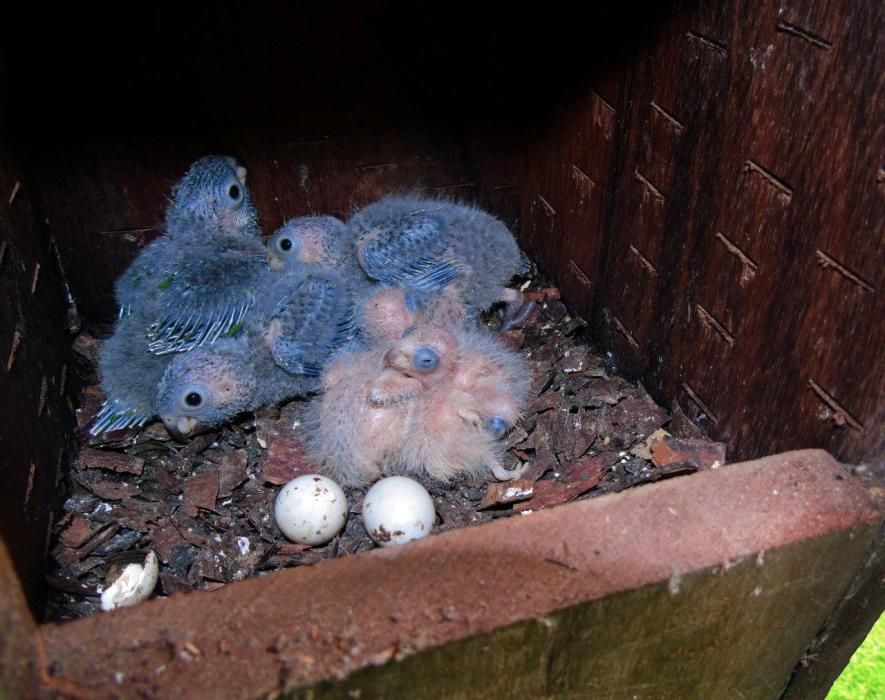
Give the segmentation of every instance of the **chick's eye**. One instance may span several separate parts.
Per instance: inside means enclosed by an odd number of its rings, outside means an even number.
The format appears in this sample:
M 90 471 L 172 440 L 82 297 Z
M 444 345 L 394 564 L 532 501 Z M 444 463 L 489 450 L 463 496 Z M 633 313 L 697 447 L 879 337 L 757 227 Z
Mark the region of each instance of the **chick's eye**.
M 290 251 L 293 246 L 292 240 L 288 238 L 283 238 L 279 240 L 278 245 L 281 251 L 286 252 Z
M 415 353 L 413 359 L 413 364 L 416 370 L 423 372 L 429 372 L 435 369 L 439 363 L 439 355 L 432 349 L 428 347 L 421 347 Z
M 242 192 L 240 186 L 236 184 L 231 184 L 228 190 L 228 195 L 230 199 L 236 202 L 240 200 L 242 196 Z
M 202 396 L 197 391 L 191 391 L 184 397 L 184 401 L 187 406 L 193 408 L 197 408 L 202 404 L 203 400 Z

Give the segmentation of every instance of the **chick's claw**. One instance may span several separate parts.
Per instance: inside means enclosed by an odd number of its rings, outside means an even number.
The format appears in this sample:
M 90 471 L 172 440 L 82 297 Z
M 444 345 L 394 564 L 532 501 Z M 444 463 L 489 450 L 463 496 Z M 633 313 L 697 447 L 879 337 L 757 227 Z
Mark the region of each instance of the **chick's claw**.
M 537 305 L 535 301 L 529 301 L 524 303 L 518 302 L 510 303 L 506 304 L 500 315 L 501 324 L 499 329 L 501 333 L 520 328 L 525 327 Z

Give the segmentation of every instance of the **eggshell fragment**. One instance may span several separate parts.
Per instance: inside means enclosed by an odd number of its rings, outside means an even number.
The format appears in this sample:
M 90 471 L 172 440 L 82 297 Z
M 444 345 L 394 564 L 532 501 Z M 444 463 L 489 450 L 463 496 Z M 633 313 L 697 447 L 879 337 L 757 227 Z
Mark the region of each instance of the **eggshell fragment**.
M 432 498 L 422 485 L 408 477 L 394 476 L 377 481 L 366 494 L 363 504 L 363 520 L 367 531 L 374 541 L 382 547 L 398 544 L 425 537 L 430 533 L 434 523 L 436 513 Z
M 348 512 L 347 498 L 342 488 L 334 481 L 327 477 L 315 474 L 298 476 L 283 486 L 275 501 L 274 516 L 278 527 L 287 538 L 295 542 L 313 545 L 323 544 L 331 540 L 344 526 Z
M 110 586 L 101 592 L 101 608 L 106 611 L 121 607 L 132 606 L 149 598 L 155 588 L 158 578 L 159 568 L 156 554 L 151 550 L 147 555 L 143 565 L 135 563 L 128 564 Z

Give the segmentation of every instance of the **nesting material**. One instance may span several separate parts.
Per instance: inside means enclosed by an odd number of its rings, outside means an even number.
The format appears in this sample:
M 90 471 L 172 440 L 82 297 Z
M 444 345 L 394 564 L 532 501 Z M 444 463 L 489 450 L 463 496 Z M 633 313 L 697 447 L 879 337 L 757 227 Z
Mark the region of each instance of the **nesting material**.
M 138 431 L 123 431 L 94 439 L 84 435 L 81 456 L 72 464 L 66 485 L 69 494 L 52 543 L 48 618 L 59 621 L 99 611 L 99 592 L 110 570 L 134 562 L 143 563 L 147 549 L 155 550 L 160 567 L 156 595 L 193 590 L 210 590 L 255 574 L 347 556 L 376 547 L 362 521 L 366 487 L 344 487 L 352 511 L 343 530 L 327 544 L 312 546 L 288 541 L 273 522 L 274 501 L 283 483 L 318 470 L 304 442 L 304 401 L 297 400 L 278 408 L 261 409 L 219 429 L 178 445 L 157 421 Z M 620 378 L 610 359 L 591 348 L 585 322 L 571 314 L 543 279 L 530 279 L 523 289 L 527 298 L 537 301 L 537 309 L 524 328 L 499 334 L 499 341 L 521 351 L 531 379 L 523 417 L 503 440 L 502 467 L 522 474 L 518 480 L 501 483 L 458 477 L 448 484 L 417 476 L 433 500 L 438 519 L 430 534 L 534 511 L 579 498 L 591 497 L 725 464 L 724 446 L 708 441 L 681 411 L 669 412 L 654 403 L 641 386 Z M 84 334 L 74 344 L 81 349 L 83 383 L 80 423 L 85 427 L 102 402 L 93 373 L 96 342 Z

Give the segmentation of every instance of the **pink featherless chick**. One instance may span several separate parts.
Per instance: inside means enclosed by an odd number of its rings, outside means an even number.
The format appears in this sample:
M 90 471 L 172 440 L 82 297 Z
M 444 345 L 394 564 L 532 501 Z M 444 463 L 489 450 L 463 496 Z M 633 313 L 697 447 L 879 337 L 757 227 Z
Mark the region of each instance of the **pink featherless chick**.
M 320 470 L 345 485 L 358 486 L 374 481 L 382 476 L 405 442 L 417 408 L 415 399 L 423 390 L 420 382 L 383 366 L 383 358 L 388 345 L 380 348 L 361 352 L 343 352 L 323 371 L 322 380 L 324 393 L 309 404 L 305 413 L 305 424 L 309 453 Z
M 451 331 L 430 324 L 406 333 L 384 357 L 385 365 L 407 378 L 417 380 L 424 389 L 416 398 L 418 409 L 393 468 L 398 473 L 423 474 L 446 482 L 461 472 L 476 477 L 488 472 L 501 481 L 516 478 L 522 473 L 505 469 L 501 463 L 502 449 L 500 439 L 518 419 L 529 389 L 528 372 L 520 357 L 502 347 L 485 333 L 466 330 Z

